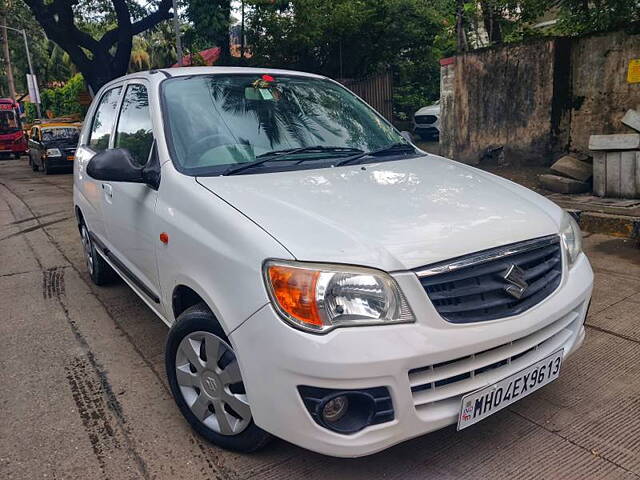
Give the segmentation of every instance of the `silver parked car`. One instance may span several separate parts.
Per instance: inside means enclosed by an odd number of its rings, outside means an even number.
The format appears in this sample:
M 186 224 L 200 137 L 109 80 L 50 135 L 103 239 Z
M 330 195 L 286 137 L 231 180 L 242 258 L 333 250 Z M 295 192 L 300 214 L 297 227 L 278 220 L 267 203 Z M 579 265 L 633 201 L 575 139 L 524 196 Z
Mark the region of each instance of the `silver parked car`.
M 440 102 L 438 101 L 431 105 L 423 107 L 414 113 L 414 133 L 419 136 L 423 140 L 437 140 L 440 135 Z

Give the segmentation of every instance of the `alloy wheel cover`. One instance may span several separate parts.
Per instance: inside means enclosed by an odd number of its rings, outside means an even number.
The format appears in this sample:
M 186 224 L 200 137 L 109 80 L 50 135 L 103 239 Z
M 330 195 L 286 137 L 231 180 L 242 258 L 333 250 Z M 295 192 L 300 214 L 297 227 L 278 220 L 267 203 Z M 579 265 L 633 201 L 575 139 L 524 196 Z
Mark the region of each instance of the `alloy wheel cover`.
M 182 339 L 177 349 L 175 369 L 176 379 L 183 398 L 193 414 L 206 426 L 219 434 L 231 436 L 236 435 L 244 431 L 251 421 L 251 413 L 244 389 L 237 359 L 232 349 L 224 340 L 210 332 L 198 331 L 189 334 Z

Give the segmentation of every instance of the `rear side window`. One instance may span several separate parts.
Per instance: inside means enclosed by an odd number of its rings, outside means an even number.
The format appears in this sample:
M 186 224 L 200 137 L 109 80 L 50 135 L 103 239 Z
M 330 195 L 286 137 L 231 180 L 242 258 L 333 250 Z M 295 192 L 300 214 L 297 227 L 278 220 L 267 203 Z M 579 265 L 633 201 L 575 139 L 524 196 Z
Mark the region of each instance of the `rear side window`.
M 149 108 L 148 95 L 146 87 L 140 84 L 133 84 L 128 86 L 123 100 L 118 123 L 114 145 L 117 148 L 123 148 L 128 150 L 139 165 L 143 165 L 147 163 L 153 143 L 153 132 Z
M 100 152 L 108 148 L 112 128 L 115 117 L 117 104 L 122 87 L 116 87 L 106 92 L 102 97 L 99 104 L 92 121 L 89 145 L 95 152 Z

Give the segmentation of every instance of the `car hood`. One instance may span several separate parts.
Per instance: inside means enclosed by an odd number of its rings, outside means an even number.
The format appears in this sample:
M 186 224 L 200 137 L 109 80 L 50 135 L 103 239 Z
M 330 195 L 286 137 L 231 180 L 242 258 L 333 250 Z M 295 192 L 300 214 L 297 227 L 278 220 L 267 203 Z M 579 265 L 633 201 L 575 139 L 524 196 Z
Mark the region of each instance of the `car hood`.
M 428 155 L 422 157 L 363 165 L 272 173 L 196 178 L 200 184 L 233 206 L 270 234 L 298 260 L 364 265 L 391 271 L 411 269 L 485 249 L 558 232 L 561 210 L 546 199 L 520 186 L 468 166 L 436 156 Z

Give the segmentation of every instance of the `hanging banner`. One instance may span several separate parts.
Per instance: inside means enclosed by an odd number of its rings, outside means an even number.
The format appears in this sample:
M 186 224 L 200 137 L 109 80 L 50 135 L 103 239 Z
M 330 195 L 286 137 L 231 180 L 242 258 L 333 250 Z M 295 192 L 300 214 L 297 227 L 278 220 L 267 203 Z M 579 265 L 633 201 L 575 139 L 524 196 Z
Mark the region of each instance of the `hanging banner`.
M 39 89 L 37 83 L 37 79 L 35 75 L 27 74 L 27 81 L 29 96 L 31 103 L 35 103 L 40 104 L 41 102 Z

